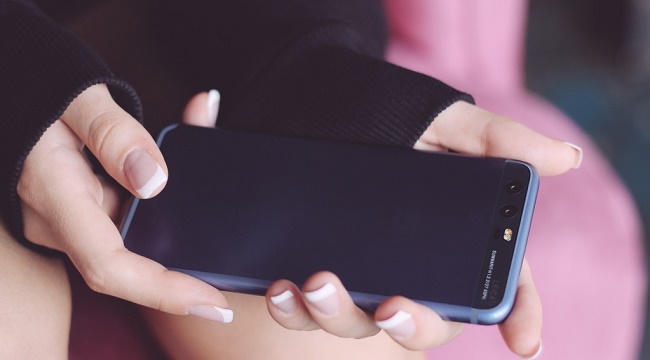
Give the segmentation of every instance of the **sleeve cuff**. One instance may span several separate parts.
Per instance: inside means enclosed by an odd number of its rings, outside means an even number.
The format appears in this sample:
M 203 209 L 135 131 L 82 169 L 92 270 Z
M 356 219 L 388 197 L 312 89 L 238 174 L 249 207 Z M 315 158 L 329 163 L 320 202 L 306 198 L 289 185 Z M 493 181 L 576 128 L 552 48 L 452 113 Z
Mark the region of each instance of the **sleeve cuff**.
M 220 119 L 220 125 L 251 130 L 353 142 L 412 147 L 440 112 L 456 101 L 474 102 L 472 97 L 430 77 L 342 47 L 326 47 L 310 51 L 289 59 L 280 57 L 272 66 L 251 85 L 249 89 Z
M 0 156 L 0 180 L 1 212 L 9 231 L 19 241 L 33 248 L 37 246 L 24 239 L 21 210 L 16 188 L 24 160 L 46 129 L 58 119 L 73 99 L 89 86 L 100 83 L 106 83 L 117 103 L 138 120 L 142 118 L 140 101 L 131 86 L 114 76 L 99 57 L 84 44 L 42 15 L 32 6 L 10 1 L 0 5 L 0 48 L 5 49 L 0 59 L 0 96 L 3 100 L 0 109 L 4 119 L 0 123 L 0 142 L 5 146 Z

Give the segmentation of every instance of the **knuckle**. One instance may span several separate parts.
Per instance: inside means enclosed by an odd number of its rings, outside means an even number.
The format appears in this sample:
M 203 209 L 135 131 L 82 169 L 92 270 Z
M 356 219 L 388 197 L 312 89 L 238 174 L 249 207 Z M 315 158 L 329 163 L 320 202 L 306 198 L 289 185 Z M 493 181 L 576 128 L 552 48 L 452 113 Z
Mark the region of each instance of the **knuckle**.
M 37 184 L 38 177 L 34 170 L 31 161 L 26 161 L 22 169 L 20 176 L 16 185 L 16 191 L 19 198 L 24 202 L 31 204 L 38 198 L 38 193 L 37 189 L 39 188 Z
M 508 138 L 506 134 L 521 133 L 521 130 L 524 126 L 520 123 L 509 118 L 497 115 L 493 115 L 483 128 L 481 132 L 481 142 L 483 146 L 481 154 L 483 156 L 503 156 L 513 157 L 512 150 L 513 149 L 512 144 L 516 142 L 512 138 Z
M 87 285 L 94 291 L 99 293 L 106 294 L 107 292 L 107 275 L 105 271 L 96 266 L 91 265 L 82 272 L 83 277 Z
M 172 304 L 169 303 L 163 298 L 158 297 L 158 298 L 151 299 L 150 303 L 148 306 L 156 310 L 165 312 L 182 314 L 180 310 L 175 312 L 171 310 L 173 308 Z
M 131 125 L 129 120 L 125 118 L 123 113 L 114 110 L 110 110 L 99 114 L 90 121 L 88 128 L 88 146 L 95 155 L 101 158 L 111 155 L 113 145 L 124 140 L 124 134 L 131 134 L 130 129 Z
M 505 144 L 502 133 L 504 132 L 504 127 L 514 124 L 514 121 L 508 118 L 496 115 L 492 115 L 485 123 L 479 133 L 480 144 L 482 145 L 480 152 L 480 156 L 487 156 L 493 153 L 498 153 Z
M 30 181 L 26 180 L 26 176 L 22 175 L 24 176 L 21 176 L 17 184 L 16 190 L 18 195 L 21 200 L 28 202 L 31 197 L 30 195 L 32 195 L 34 191 L 31 191 L 31 186 Z

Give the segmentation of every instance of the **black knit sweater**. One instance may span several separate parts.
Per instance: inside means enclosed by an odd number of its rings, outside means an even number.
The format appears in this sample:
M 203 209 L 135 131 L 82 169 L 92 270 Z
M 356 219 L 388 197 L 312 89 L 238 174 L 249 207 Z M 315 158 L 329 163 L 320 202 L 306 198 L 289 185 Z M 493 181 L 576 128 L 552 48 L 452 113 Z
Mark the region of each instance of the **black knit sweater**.
M 437 114 L 452 103 L 461 100 L 472 101 L 471 97 L 429 77 L 390 64 L 382 60 L 386 38 L 386 32 L 381 3 L 374 0 L 209 0 L 176 1 L 151 1 L 148 21 L 155 35 L 160 55 L 190 88 L 201 89 L 218 88 L 223 96 L 218 125 L 230 128 L 357 142 L 405 146 L 412 146 Z M 63 18 L 69 14 L 63 5 L 54 8 L 52 1 L 42 1 L 45 13 L 30 1 L 0 0 L 0 142 L 4 148 L 0 155 L 0 208 L 3 219 L 14 236 L 25 243 L 21 213 L 16 187 L 24 160 L 47 127 L 59 117 L 73 98 L 92 84 L 106 83 L 117 102 L 137 119 L 142 119 L 140 101 L 131 86 L 115 76 L 92 50 L 68 33 L 47 15 Z M 90 1 L 65 2 L 73 11 L 85 8 Z

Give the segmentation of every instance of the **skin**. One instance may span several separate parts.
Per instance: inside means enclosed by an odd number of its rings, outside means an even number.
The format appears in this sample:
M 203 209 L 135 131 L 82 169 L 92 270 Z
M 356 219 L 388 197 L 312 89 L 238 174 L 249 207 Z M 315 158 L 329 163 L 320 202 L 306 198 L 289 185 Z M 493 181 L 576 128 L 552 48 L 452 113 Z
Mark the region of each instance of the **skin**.
M 33 242 L 65 252 L 93 290 L 130 301 L 161 312 L 148 311 L 148 316 L 164 346 L 171 352 L 175 349 L 200 349 L 196 354 L 171 354 L 199 358 L 208 353 L 235 351 L 255 351 L 249 344 L 264 340 L 269 346 L 257 351 L 268 356 L 298 343 L 318 356 L 339 349 L 352 357 L 374 351 L 390 358 L 417 358 L 423 356 L 418 352 L 450 341 L 460 333 L 460 325 L 443 321 L 437 314 L 407 299 L 396 297 L 385 300 L 373 316 L 354 307 L 341 282 L 331 273 L 316 273 L 299 289 L 288 281 L 281 280 L 271 285 L 266 298 L 226 294 L 192 277 L 168 270 L 156 263 L 126 250 L 112 217 L 118 212 L 115 191 L 93 173 L 80 150 L 85 146 L 97 157 L 110 176 L 134 195 L 138 196 L 125 174 L 124 162 L 129 153 L 143 148 L 167 174 L 163 158 L 150 135 L 140 124 L 115 104 L 104 84 L 89 88 L 73 101 L 63 115 L 45 133 L 26 159 L 18 186 L 25 224 L 25 234 Z M 455 151 L 484 156 L 509 157 L 532 163 L 542 175 L 558 175 L 578 165 L 580 154 L 568 145 L 536 133 L 520 124 L 459 101 L 440 114 L 415 145 L 419 149 Z M 541 304 L 526 263 L 520 281 L 514 310 L 508 320 L 499 326 L 504 341 L 514 353 L 523 356 L 534 354 L 539 348 L 542 322 Z M 330 282 L 335 286 L 340 308 L 333 314 L 325 315 L 303 297 L 303 292 L 318 289 Z M 399 310 L 410 312 L 416 330 L 407 338 L 393 336 L 377 327 L 375 321 L 388 319 Z M 235 310 L 235 323 L 224 325 L 193 317 L 172 315 L 187 315 L 192 307 L 199 305 Z M 216 120 L 207 117 L 207 94 L 202 93 L 191 100 L 185 113 L 185 121 L 194 125 L 213 126 Z M 283 313 L 268 299 L 287 290 L 294 294 L 297 310 L 289 314 Z M 196 340 L 194 328 L 209 329 L 220 336 L 194 346 L 182 346 Z M 18 258 L 27 265 L 37 261 L 30 258 Z M 65 294 L 54 294 L 65 299 L 57 307 L 66 308 Z M 346 338 L 368 338 L 354 342 Z M 152 195 L 162 191 L 163 183 Z M 67 284 L 64 280 L 60 285 L 65 289 Z M 65 325 L 59 328 L 66 335 Z M 24 264 L 16 269 L 29 268 Z
M 0 263 L 2 267 L 0 274 L 0 351 L 1 359 L 68 359 L 68 336 L 70 329 L 70 323 L 72 303 L 68 279 L 62 262 L 58 259 L 46 258 L 20 245 L 11 237 L 0 221 Z

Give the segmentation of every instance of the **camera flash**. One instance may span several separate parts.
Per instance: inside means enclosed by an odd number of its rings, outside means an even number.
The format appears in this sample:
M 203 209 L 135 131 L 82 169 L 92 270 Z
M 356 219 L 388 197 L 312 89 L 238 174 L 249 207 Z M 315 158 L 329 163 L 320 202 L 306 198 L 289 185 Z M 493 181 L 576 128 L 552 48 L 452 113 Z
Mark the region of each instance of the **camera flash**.
M 513 233 L 511 229 L 510 228 L 506 228 L 503 235 L 503 239 L 506 241 L 510 241 L 512 238 L 512 233 Z

